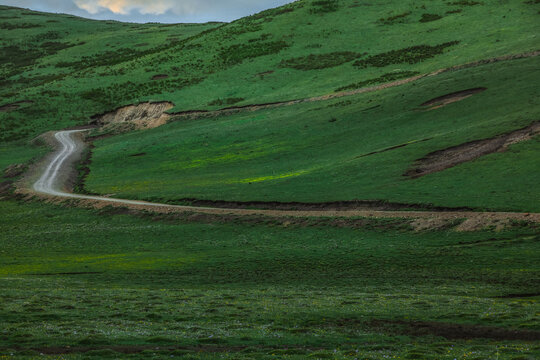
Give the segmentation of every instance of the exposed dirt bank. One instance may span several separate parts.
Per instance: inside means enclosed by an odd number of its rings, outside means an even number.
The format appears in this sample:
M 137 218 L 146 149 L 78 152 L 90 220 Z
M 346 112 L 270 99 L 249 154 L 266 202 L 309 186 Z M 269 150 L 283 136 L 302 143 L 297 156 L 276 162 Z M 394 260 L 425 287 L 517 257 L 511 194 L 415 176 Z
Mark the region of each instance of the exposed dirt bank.
M 125 131 L 129 130 L 154 128 L 166 124 L 171 116 L 165 112 L 174 107 L 174 104 L 167 102 L 159 102 L 155 103 L 148 102 L 135 105 L 125 106 L 104 114 L 92 116 L 93 124 L 108 129 L 112 129 Z
M 440 207 L 427 204 L 409 204 L 395 203 L 378 200 L 363 200 L 341 201 L 314 203 L 291 202 L 245 201 L 247 202 L 235 201 L 203 200 L 194 199 L 183 199 L 170 202 L 171 204 L 201 207 L 244 209 L 283 210 L 306 211 L 317 211 L 324 210 L 328 211 L 355 210 L 368 210 L 387 211 L 410 210 L 427 210 L 435 212 L 440 211 L 472 211 L 473 209 L 465 207 L 456 208 Z
M 474 160 L 485 155 L 506 150 L 510 145 L 524 141 L 529 140 L 536 135 L 540 134 L 540 121 L 537 121 L 529 126 L 509 133 L 499 135 L 489 139 L 479 140 L 466 143 L 453 147 L 433 152 L 416 161 L 412 168 L 407 171 L 404 175 L 412 178 L 416 178 L 453 167 L 462 163 Z
M 4 170 L 4 176 L 2 177 L 9 179 L 17 177 L 23 174 L 26 167 L 24 164 L 13 164 L 9 166 Z
M 460 101 L 487 90 L 487 88 L 479 87 L 481 88 L 474 88 L 452 93 L 432 99 L 420 105 L 423 107 L 430 107 L 426 110 L 431 110 L 439 108 L 447 105 L 452 103 Z

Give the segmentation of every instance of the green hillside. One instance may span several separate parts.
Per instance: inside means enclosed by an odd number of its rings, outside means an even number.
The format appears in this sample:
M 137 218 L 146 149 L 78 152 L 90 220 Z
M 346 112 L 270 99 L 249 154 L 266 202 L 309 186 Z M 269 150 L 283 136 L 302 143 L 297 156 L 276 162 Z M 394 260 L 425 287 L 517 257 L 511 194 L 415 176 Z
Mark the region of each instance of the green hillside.
M 423 73 L 450 66 L 482 59 L 537 50 L 538 5 L 520 0 L 475 2 L 469 1 L 400 1 L 398 6 L 394 1 L 369 2 L 356 0 L 301 1 L 224 25 L 145 25 L 98 22 L 2 7 L 2 75 L 1 98 L 5 104 L 29 99 L 35 104 L 16 113 L 2 114 L 2 139 L 9 140 L 38 134 L 44 130 L 88 122 L 89 116 L 127 104 L 150 100 L 171 100 L 178 111 L 209 108 L 212 102 L 219 99 L 242 99 L 237 105 L 287 100 L 330 93 L 338 88 L 393 72 L 417 71 Z M 163 74 L 169 78 L 152 81 L 153 76 Z M 377 60 L 372 56 L 388 54 Z M 32 120 L 20 121 L 30 116 Z M 63 111 L 57 111 L 59 104 Z
M 369 3 L 361 1 L 299 1 L 227 24 L 171 25 L 101 22 L 3 7 L 2 34 L 2 105 L 15 104 L 15 109 L 0 112 L 3 151 L 7 156 L 28 139 L 48 130 L 89 123 L 91 116 L 145 101 L 171 101 L 174 105 L 170 113 L 285 101 L 357 89 L 453 66 L 508 55 L 526 54 L 538 49 L 538 6 L 535 2 L 511 1 L 414 1 Z M 335 100 L 205 120 L 181 121 L 154 130 L 128 134 L 97 142 L 86 191 L 113 194 L 126 197 L 172 201 L 194 198 L 215 200 L 324 202 L 337 200 L 374 199 L 398 202 L 506 210 L 538 211 L 537 164 L 534 159 L 537 140 L 511 146 L 511 151 L 495 154 L 414 180 L 403 176 L 415 161 L 437 150 L 523 128 L 538 119 L 538 57 L 479 66 L 430 77 L 397 88 Z M 434 97 L 481 86 L 488 90 L 458 103 L 430 111 L 419 111 L 420 105 Z M 508 164 L 519 164 L 519 172 L 509 179 L 503 174 Z M 362 155 L 405 144 L 409 146 L 371 156 Z M 129 154 L 146 153 L 144 158 L 129 158 Z M 112 174 L 110 168 L 123 169 Z
M 0 359 L 332 359 L 531 360 L 540 358 L 540 235 L 534 219 L 540 211 L 540 4 L 538 0 L 301 0 L 229 23 L 185 24 L 138 24 L 91 20 L 0 5 Z M 51 199 L 15 192 L 30 186 L 41 170 L 32 165 L 52 151 L 43 133 L 91 125 L 85 136 L 87 145 L 70 178 L 75 192 L 164 203 L 247 208 L 327 210 L 321 218 L 306 211 L 285 217 L 247 216 L 238 212 L 186 212 L 168 207 L 155 212 L 135 206 L 115 207 L 99 202 Z M 332 212 L 335 207 L 353 209 L 367 203 L 386 209 L 385 217 L 344 218 Z M 410 219 L 399 210 L 428 211 L 430 218 Z M 518 220 L 492 211 L 517 211 Z
M 494 153 L 449 169 L 414 179 L 404 175 L 415 161 L 434 151 L 478 139 L 486 138 L 528 126 L 534 119 L 540 119 L 540 103 L 537 95 L 540 73 L 537 58 L 491 64 L 477 68 L 450 72 L 399 87 L 322 102 L 317 102 L 206 119 L 187 120 L 181 119 L 159 128 L 112 137 L 96 142 L 86 189 L 94 193 L 113 194 L 117 197 L 164 201 L 191 199 L 251 201 L 314 202 L 357 200 L 387 200 L 393 202 L 434 204 L 440 206 L 535 211 L 540 211 L 540 199 L 537 185 L 540 168 L 537 159 L 539 147 L 538 139 L 513 145 L 505 153 Z M 436 96 L 483 85 L 487 90 L 457 103 L 429 111 L 421 108 L 420 104 Z

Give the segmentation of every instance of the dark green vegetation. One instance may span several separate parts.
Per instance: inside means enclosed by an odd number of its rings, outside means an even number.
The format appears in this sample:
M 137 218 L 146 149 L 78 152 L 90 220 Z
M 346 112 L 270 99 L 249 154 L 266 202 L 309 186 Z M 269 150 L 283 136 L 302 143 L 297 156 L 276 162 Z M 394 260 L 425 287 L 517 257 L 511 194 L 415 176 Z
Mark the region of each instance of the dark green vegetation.
M 394 81 L 400 79 L 411 77 L 419 74 L 417 72 L 409 71 L 398 71 L 396 72 L 388 73 L 374 79 L 365 80 L 360 82 L 341 87 L 334 91 L 339 92 L 349 90 L 353 90 L 363 88 L 368 86 L 377 84 L 382 83 Z
M 416 178 L 406 176 L 417 161 L 437 151 L 523 129 L 540 118 L 538 57 L 490 59 L 538 51 L 538 1 L 423 1 L 303 0 L 226 24 L 143 25 L 93 21 L 0 6 L 0 170 L 9 169 L 0 180 L 0 196 L 6 196 L 8 183 L 17 180 L 23 165 L 42 156 L 48 150 L 31 139 L 44 132 L 89 123 L 91 117 L 133 103 L 169 101 L 176 105 L 172 112 L 247 107 L 241 112 L 194 118 L 177 115 L 161 127 L 99 138 L 84 156 L 76 191 L 183 204 L 189 199 L 244 201 L 314 202 L 368 200 L 494 210 L 539 211 L 540 138 L 534 135 L 497 152 Z M 402 220 L 305 220 L 292 222 L 252 218 L 210 218 L 198 215 L 165 216 L 115 209 L 89 210 L 6 197 L 0 203 L 0 357 L 128 358 L 268 359 L 534 359 L 540 357 L 539 336 L 540 241 L 537 227 L 517 222 L 507 229 L 460 233 L 449 230 L 415 232 Z M 467 89 L 470 96 L 431 107 L 420 105 Z M 416 81 L 367 93 L 361 89 L 419 75 Z M 314 101 L 257 109 L 248 106 L 317 97 Z M 478 64 L 421 78 L 433 71 L 471 62 Z M 332 98 L 342 91 L 356 92 L 346 97 Z
M 135 352 L 132 358 L 184 356 L 191 358 L 311 358 L 352 359 L 356 358 L 489 359 L 532 359 L 539 355 L 540 349 L 533 340 L 540 337 L 538 297 L 528 297 L 540 287 L 540 242 L 535 228 L 519 227 L 501 232 L 459 233 L 448 231 L 414 233 L 402 225 L 372 220 L 361 229 L 309 225 L 284 227 L 251 223 L 189 222 L 169 219 L 157 220 L 147 216 L 115 215 L 115 210 L 92 211 L 41 204 L 6 201 L 0 203 L 2 234 L 0 238 L 1 329 L 0 334 L 0 355 L 75 352 L 87 351 L 98 358 L 117 357 L 123 352 Z
M 353 65 L 360 68 L 375 67 L 385 67 L 389 65 L 406 63 L 413 64 L 424 61 L 437 55 L 442 54 L 445 49 L 458 44 L 458 41 L 453 41 L 434 46 L 424 45 L 419 45 L 411 47 L 387 52 L 371 56 L 364 60 L 358 60 Z
M 281 62 L 280 66 L 301 70 L 313 70 L 334 67 L 351 61 L 363 55 L 351 52 L 350 52 L 332 52 L 334 53 L 322 54 L 316 54 L 318 55 L 311 54 L 307 56 L 285 60 Z

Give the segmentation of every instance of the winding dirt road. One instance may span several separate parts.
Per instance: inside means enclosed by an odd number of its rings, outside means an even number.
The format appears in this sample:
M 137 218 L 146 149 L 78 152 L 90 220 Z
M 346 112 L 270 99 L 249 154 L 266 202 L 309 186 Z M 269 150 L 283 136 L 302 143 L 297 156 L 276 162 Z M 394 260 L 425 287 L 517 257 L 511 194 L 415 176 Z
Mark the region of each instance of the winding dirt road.
M 179 212 L 198 213 L 218 215 L 251 216 L 255 215 L 273 217 L 330 217 L 353 218 L 357 217 L 378 218 L 396 218 L 419 219 L 425 222 L 429 228 L 429 222 L 436 221 L 451 221 L 457 219 L 467 219 L 459 226 L 464 230 L 469 230 L 484 226 L 501 224 L 513 220 L 523 220 L 540 223 L 540 213 L 483 212 L 457 211 L 387 211 L 365 210 L 280 210 L 217 208 L 173 205 L 89 195 L 75 194 L 65 190 L 66 185 L 62 183 L 62 179 L 66 173 L 72 172 L 71 164 L 74 157 L 85 147 L 85 143 L 79 137 L 73 135 L 86 130 L 71 130 L 56 132 L 55 137 L 58 144 L 58 148 L 46 165 L 41 177 L 33 185 L 34 191 L 45 196 L 56 198 L 78 199 L 86 202 L 94 206 L 100 206 L 109 205 L 150 211 L 160 213 L 172 213 Z

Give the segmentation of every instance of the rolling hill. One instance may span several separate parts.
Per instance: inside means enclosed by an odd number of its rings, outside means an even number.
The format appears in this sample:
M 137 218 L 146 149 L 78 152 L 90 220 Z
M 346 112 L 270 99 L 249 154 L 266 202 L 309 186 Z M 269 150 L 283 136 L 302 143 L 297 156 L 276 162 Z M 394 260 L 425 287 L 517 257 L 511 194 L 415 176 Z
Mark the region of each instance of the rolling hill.
M 96 142 L 86 192 L 120 194 L 126 197 L 182 202 L 188 199 L 236 201 L 286 201 L 313 202 L 373 200 L 492 210 L 538 211 L 538 193 L 533 193 L 539 165 L 534 160 L 537 140 L 511 146 L 509 151 L 493 154 L 418 178 L 404 176 L 419 160 L 432 153 L 526 128 L 538 120 L 538 63 L 537 56 L 538 6 L 531 2 L 411 1 L 399 3 L 327 0 L 318 2 L 299 1 L 226 24 L 172 25 L 97 22 L 65 16 L 36 13 L 14 8 L 2 8 L 5 20 L 2 41 L 4 51 L 2 96 L 5 110 L 0 113 L 3 139 L 12 145 L 13 152 L 20 153 L 18 142 L 48 130 L 91 123 L 91 118 L 126 105 L 153 102 L 169 102 L 167 113 L 172 115 L 172 123 L 154 130 L 132 133 Z M 249 106 L 290 101 L 301 102 L 285 109 L 263 109 L 254 116 L 237 114 L 187 121 L 180 114 L 234 107 L 244 110 L 254 110 Z M 436 97 L 476 88 L 486 88 L 481 94 L 429 111 L 420 105 Z M 433 73 L 443 69 L 450 70 L 390 89 L 365 94 L 363 88 Z M 519 173 L 510 178 L 503 173 L 514 163 Z M 335 101 L 332 96 L 361 92 Z M 313 97 L 324 101 L 303 102 Z M 123 169 L 112 175 L 111 167 Z M 8 155 L 10 146 L 2 145 Z
M 301 0 L 227 23 L 181 24 L 103 22 L 0 5 L 0 318 L 0 357 L 36 358 L 335 359 L 534 359 L 540 356 L 539 256 L 540 152 L 540 2 L 533 0 Z M 61 190 L 104 197 L 147 201 L 162 204 L 161 212 L 139 206 L 45 196 L 31 186 L 54 165 L 54 131 L 77 129 L 87 148 L 70 159 Z M 267 216 L 235 212 L 244 209 L 291 211 L 289 216 Z M 362 209 L 370 216 L 341 216 L 336 211 Z M 197 207 L 221 208 L 222 212 L 196 211 Z M 413 211 L 427 212 L 433 217 L 414 218 Z M 499 221 L 509 211 L 520 216 Z M 165 204 L 196 206 L 187 210 Z

